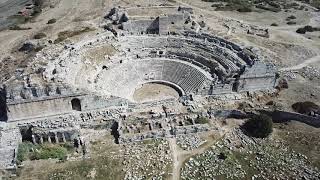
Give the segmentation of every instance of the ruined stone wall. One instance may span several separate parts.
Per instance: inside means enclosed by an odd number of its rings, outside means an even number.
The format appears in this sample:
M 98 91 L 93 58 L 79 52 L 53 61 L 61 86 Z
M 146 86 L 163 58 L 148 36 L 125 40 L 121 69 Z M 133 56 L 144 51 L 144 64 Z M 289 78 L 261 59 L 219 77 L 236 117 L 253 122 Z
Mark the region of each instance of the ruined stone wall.
M 266 64 L 261 62 L 257 62 L 251 67 L 246 69 L 242 75 L 240 77 L 239 82 L 239 86 L 238 90 L 239 92 L 244 91 L 249 91 L 265 89 L 269 89 L 274 87 L 276 82 L 276 71 L 274 67 L 268 64 Z
M 261 90 L 265 89 L 269 89 L 273 88 L 275 84 L 275 80 L 276 80 L 274 76 L 266 76 L 264 77 L 255 77 L 243 78 L 240 80 L 239 81 L 240 86 L 239 84 L 238 92 L 249 91 Z
M 18 120 L 31 118 L 39 116 L 47 116 L 61 114 L 72 111 L 71 102 L 70 104 L 71 98 L 69 97 L 66 98 L 60 98 L 47 100 L 28 102 L 14 104 L 16 103 L 10 104 L 8 106 L 8 121 L 16 121 Z
M 124 30 L 134 34 L 145 34 L 143 33 L 150 34 L 154 34 L 159 32 L 159 20 L 158 18 L 156 19 L 151 19 L 135 20 L 131 20 L 127 22 L 122 23 L 123 29 Z
M 106 108 L 124 106 L 122 107 L 127 107 L 127 100 L 119 98 L 109 98 L 101 96 L 80 95 L 78 96 L 59 97 L 55 98 L 29 102 L 17 103 L 9 103 L 8 108 L 8 113 L 9 121 L 15 121 L 35 118 L 37 117 L 41 117 L 57 115 L 68 113 L 76 111 L 76 110 L 72 108 L 72 103 L 70 102 L 74 99 L 78 99 L 80 102 L 81 111 L 88 111 L 98 109 L 102 109 Z
M 122 24 L 123 30 L 128 32 L 132 34 L 156 34 L 167 35 L 169 31 L 170 32 L 177 32 L 177 30 L 182 30 L 184 22 L 186 17 L 185 13 L 180 13 L 182 14 L 173 14 L 162 16 L 160 16 L 154 19 L 146 19 L 130 20 L 127 22 L 123 22 Z
M 143 133 L 129 134 L 121 134 L 119 138 L 119 142 L 122 143 L 127 143 L 141 141 L 148 139 L 162 138 L 169 137 L 174 137 L 178 135 L 188 134 L 197 133 L 208 131 L 211 129 L 208 124 L 195 124 L 197 125 L 192 125 L 180 127 L 176 127 L 171 129 L 163 129 L 151 131 Z
M 159 19 L 159 34 L 163 35 L 167 35 L 169 31 L 170 32 L 177 32 L 177 30 L 181 30 L 183 26 L 183 24 L 185 20 L 184 14 L 173 14 L 165 16 L 160 16 Z
M 309 125 L 319 128 L 320 126 L 320 116 L 315 117 L 309 116 L 303 114 L 291 112 L 281 111 L 274 111 L 272 115 L 274 121 L 280 122 L 284 121 L 288 121 L 293 120 L 308 124 Z
M 232 86 L 233 88 L 232 84 L 218 84 L 214 85 L 209 93 L 211 95 L 221 94 L 225 94 L 232 93 Z
M 83 96 L 79 98 L 81 100 L 82 108 L 83 111 L 89 111 L 97 109 L 103 109 L 113 107 L 127 107 L 128 105 L 128 100 L 122 98 L 114 97 L 95 96 L 87 95 L 88 96 Z

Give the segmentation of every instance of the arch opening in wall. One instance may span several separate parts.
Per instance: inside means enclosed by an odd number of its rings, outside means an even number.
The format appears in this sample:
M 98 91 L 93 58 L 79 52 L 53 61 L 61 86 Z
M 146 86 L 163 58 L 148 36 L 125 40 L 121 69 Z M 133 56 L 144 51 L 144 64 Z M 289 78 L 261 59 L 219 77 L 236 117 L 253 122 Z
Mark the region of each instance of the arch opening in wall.
M 81 111 L 81 101 L 77 98 L 75 98 L 71 100 L 72 110 L 79 111 Z

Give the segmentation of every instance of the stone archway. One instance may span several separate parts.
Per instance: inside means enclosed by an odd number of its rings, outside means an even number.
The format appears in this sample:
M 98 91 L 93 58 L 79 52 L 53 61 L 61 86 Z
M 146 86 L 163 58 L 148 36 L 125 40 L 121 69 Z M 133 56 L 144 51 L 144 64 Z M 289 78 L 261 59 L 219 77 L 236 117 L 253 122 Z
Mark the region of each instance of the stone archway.
M 76 98 L 75 98 L 71 100 L 72 110 L 79 111 L 81 111 L 82 107 L 81 109 L 81 103 L 80 99 Z

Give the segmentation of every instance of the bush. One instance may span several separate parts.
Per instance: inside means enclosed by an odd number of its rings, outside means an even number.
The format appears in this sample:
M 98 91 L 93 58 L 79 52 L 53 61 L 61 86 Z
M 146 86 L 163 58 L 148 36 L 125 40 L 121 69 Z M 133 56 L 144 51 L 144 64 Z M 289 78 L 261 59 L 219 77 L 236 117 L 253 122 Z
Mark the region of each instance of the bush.
M 48 159 L 50 158 L 63 160 L 66 159 L 67 151 L 67 149 L 63 147 L 59 146 L 49 145 L 51 144 L 44 144 L 46 145 L 42 145 L 41 148 L 40 148 L 31 155 L 31 159 L 35 160 L 44 159 Z
M 298 28 L 296 32 L 300 34 L 305 34 L 306 32 L 305 28 Z
M 269 26 L 278 26 L 278 24 L 277 23 L 273 23 Z
M 308 25 L 304 27 L 305 31 L 308 32 L 313 32 L 314 30 L 315 29 L 311 26 Z
M 47 23 L 48 24 L 52 24 L 56 23 L 57 20 L 53 18 L 54 19 L 50 19 Z
M 273 123 L 270 117 L 266 115 L 262 114 L 260 115 L 256 115 L 248 120 L 243 126 L 243 128 L 248 135 L 259 138 L 264 138 L 268 136 L 272 133 Z
M 37 33 L 34 37 L 34 39 L 41 39 L 46 37 L 46 34 L 44 33 Z
M 286 23 L 289 25 L 295 25 L 297 23 L 293 21 L 290 21 Z
M 287 19 L 291 20 L 289 19 L 295 19 L 297 18 L 293 15 L 289 16 Z
M 239 12 L 252 12 L 252 11 L 251 7 L 242 7 L 236 10 Z
M 10 26 L 9 29 L 10 30 L 29 30 L 33 28 L 28 27 L 21 27 L 17 25 L 12 25 L 14 26 Z
M 283 78 L 284 79 L 280 79 L 277 86 L 276 85 L 276 89 L 280 90 L 279 91 L 283 89 L 288 89 L 289 87 L 289 85 L 287 79 Z
M 205 124 L 209 123 L 209 120 L 206 118 L 201 116 L 201 117 L 196 118 L 195 123 L 200 124 Z
M 28 159 L 28 155 L 31 150 L 35 147 L 31 142 L 24 142 L 20 144 L 19 143 L 17 154 L 17 161 L 18 161 L 17 163 L 19 164 L 24 161 Z
M 58 38 L 53 42 L 56 44 L 61 42 L 67 39 L 68 38 L 78 35 L 82 34 L 83 33 L 89 32 L 94 30 L 94 29 L 87 27 L 84 28 L 80 30 L 70 31 L 63 31 L 58 33 Z
M 33 0 L 34 5 L 40 7 L 43 5 L 44 1 L 45 0 Z
M 20 144 L 19 145 L 17 155 L 17 163 L 19 164 L 24 161 L 28 159 L 32 160 L 47 159 L 52 158 L 61 160 L 65 160 L 67 156 L 67 152 L 72 150 L 73 148 L 74 147 L 67 143 L 59 145 L 60 144 L 51 144 L 35 145 L 30 142 L 24 142 Z
M 312 102 L 308 101 L 304 102 L 298 102 L 292 105 L 292 109 L 296 112 L 303 114 L 310 114 L 312 112 L 316 112 L 320 111 L 320 107 L 316 104 Z
M 32 12 L 31 16 L 35 16 L 39 15 L 42 11 L 41 7 L 37 6 L 36 5 L 33 9 L 33 14 Z

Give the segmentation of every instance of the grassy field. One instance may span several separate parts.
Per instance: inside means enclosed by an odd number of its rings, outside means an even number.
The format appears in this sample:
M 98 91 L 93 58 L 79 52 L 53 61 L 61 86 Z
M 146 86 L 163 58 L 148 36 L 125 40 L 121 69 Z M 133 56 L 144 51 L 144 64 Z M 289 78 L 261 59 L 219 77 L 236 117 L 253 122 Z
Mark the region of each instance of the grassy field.
M 59 180 L 64 179 L 80 180 L 84 179 L 111 180 L 124 179 L 124 172 L 121 171 L 122 168 L 121 161 L 118 156 L 116 158 L 116 153 L 119 153 L 119 146 L 113 143 L 113 138 L 110 136 L 106 136 L 100 141 L 96 141 L 91 143 L 90 152 L 90 157 L 86 158 L 82 158 L 82 156 L 76 153 L 69 153 L 70 158 L 66 161 L 50 160 L 44 160 L 24 161 L 24 167 L 19 169 L 17 179 L 30 180 L 38 179 L 39 180 L 55 179 Z

